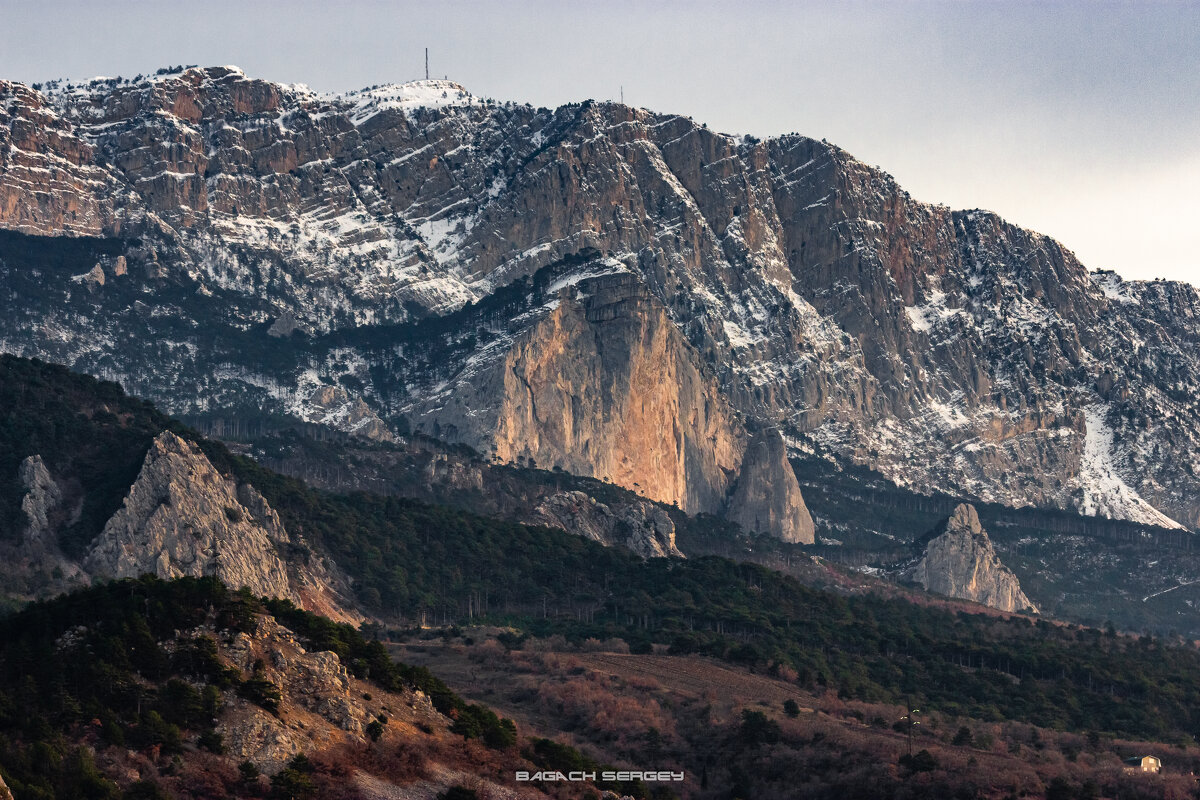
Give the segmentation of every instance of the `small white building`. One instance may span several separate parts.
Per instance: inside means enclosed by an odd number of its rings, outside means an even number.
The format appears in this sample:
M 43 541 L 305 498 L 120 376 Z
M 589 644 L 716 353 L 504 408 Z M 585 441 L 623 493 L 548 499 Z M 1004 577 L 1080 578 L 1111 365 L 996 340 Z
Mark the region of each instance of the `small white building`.
M 1145 756 L 1137 756 L 1125 759 L 1125 771 L 1128 773 L 1145 773 L 1158 774 L 1161 770 L 1161 760 L 1154 756 L 1147 755 Z

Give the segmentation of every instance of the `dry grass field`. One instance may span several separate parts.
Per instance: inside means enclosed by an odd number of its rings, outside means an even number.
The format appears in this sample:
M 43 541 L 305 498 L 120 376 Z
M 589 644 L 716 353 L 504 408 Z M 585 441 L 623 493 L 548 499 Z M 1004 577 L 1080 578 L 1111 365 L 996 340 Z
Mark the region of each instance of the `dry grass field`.
M 638 655 L 611 653 L 583 653 L 574 655 L 590 669 L 629 681 L 648 680 L 656 682 L 666 691 L 731 707 L 763 705 L 778 711 L 788 699 L 796 700 L 802 711 L 813 712 L 803 701 L 813 699 L 794 685 L 782 680 L 727 667 L 707 658 L 663 655 Z
M 986 798 L 1050 797 L 1085 800 L 1111 797 L 1180 800 L 1197 796 L 1197 781 L 1189 774 L 1200 761 L 1200 748 L 1117 741 L 1005 722 L 971 720 L 934 709 L 923 710 L 912 740 L 913 752 L 925 750 L 933 757 L 927 768 L 912 771 L 903 762 L 909 743 L 901 706 L 843 701 L 834 692 L 814 693 L 799 688 L 785 670 L 779 675 L 758 674 L 703 657 L 628 653 L 618 639 L 572 647 L 560 639 L 527 641 L 520 649 L 508 650 L 496 640 L 498 629 L 467 629 L 458 635 L 393 643 L 389 648 L 398 660 L 429 667 L 459 693 L 515 720 L 524 734 L 549 736 L 572 744 L 598 760 L 620 768 L 684 769 L 690 778 L 675 789 L 682 798 L 752 797 L 761 798 L 945 797 Z M 1169 767 L 1161 776 L 1125 775 L 1120 758 L 1143 751 L 1158 754 Z M 764 721 L 769 733 L 766 742 L 748 741 L 747 713 Z M 797 705 L 786 713 L 784 704 L 790 700 Z

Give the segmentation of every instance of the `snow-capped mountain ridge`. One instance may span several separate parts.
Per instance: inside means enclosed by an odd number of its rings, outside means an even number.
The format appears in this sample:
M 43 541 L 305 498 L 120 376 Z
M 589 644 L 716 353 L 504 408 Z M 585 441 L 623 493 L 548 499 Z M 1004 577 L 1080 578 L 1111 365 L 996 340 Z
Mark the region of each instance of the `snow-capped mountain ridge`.
M 469 423 L 505 405 L 519 386 L 475 384 L 506 360 L 593 280 L 561 281 L 605 271 L 632 275 L 656 310 L 680 332 L 681 362 L 702 364 L 746 430 L 778 429 L 788 441 L 812 441 L 917 490 L 941 489 L 1004 504 L 1067 507 L 1160 524 L 1200 525 L 1197 291 L 1186 284 L 1126 282 L 1111 274 L 1090 274 L 1060 244 L 980 211 L 957 212 L 916 202 L 888 176 L 828 144 L 794 135 L 760 142 L 717 134 L 683 117 L 591 101 L 548 110 L 480 102 L 456 84 L 425 81 L 332 96 L 253 79 L 232 68 L 208 68 L 42 95 L 18 84 L 0 83 L 0 227 L 44 237 L 90 236 L 115 243 L 99 260 L 106 283 L 62 281 L 44 266 L 40 280 L 13 277 L 21 260 L 8 251 L 4 286 L 28 309 L 0 330 L 2 347 L 115 377 L 183 414 L 235 404 L 303 415 L 319 385 L 339 385 L 386 419 L 398 415 L 486 451 L 499 443 Z M 282 321 L 299 335 L 270 341 L 260 357 L 250 358 L 244 340 Z M 473 387 L 477 408 L 446 407 L 450 386 Z M 1093 432 L 1112 432 L 1102 459 Z M 128 276 L 114 275 L 117 255 L 128 262 Z M 72 277 L 94 269 L 91 261 L 72 266 Z

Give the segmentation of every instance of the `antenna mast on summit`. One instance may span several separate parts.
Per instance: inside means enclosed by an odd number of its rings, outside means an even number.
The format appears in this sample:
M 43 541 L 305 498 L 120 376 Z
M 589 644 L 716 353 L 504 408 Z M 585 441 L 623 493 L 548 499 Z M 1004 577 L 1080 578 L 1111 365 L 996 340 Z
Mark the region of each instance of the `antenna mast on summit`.
M 429 66 L 428 53 L 428 49 L 426 46 L 425 51 L 425 76 L 426 80 L 429 80 Z

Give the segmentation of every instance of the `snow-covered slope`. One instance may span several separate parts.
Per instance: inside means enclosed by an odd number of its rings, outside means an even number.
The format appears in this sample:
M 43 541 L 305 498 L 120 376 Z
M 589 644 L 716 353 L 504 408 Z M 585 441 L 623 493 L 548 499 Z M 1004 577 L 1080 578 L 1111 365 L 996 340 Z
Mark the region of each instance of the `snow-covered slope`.
M 1110 409 L 1105 403 L 1085 407 L 1085 438 L 1083 458 L 1078 480 L 1083 495 L 1079 510 L 1086 515 L 1123 518 L 1169 528 L 1183 528 L 1180 524 L 1156 509 L 1147 502 L 1122 478 L 1114 458 L 1114 434 L 1107 421 Z
M 368 88 L 357 92 L 326 94 L 324 98 L 339 104 L 352 103 L 349 113 L 350 118 L 356 126 L 366 123 L 376 115 L 388 111 L 416 112 L 420 108 L 444 108 L 454 106 L 467 106 L 480 101 L 475 98 L 460 84 L 446 80 L 425 80 L 399 84 L 391 84 Z M 300 92 L 304 87 L 297 87 Z

